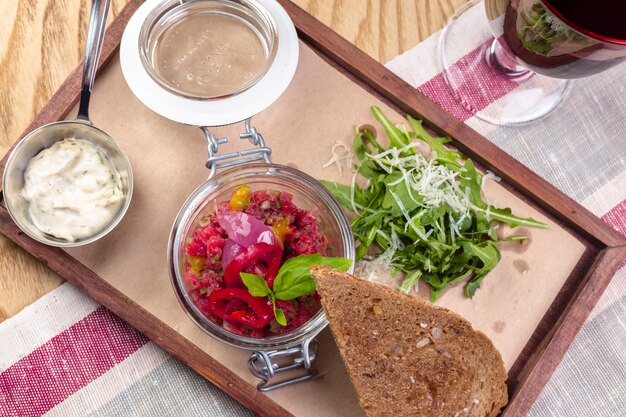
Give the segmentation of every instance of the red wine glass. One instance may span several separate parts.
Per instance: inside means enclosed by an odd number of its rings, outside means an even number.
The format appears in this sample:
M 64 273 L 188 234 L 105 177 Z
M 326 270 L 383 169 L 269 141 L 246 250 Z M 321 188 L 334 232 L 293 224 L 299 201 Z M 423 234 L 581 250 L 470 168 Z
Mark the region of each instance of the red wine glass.
M 541 118 L 557 107 L 569 89 L 570 79 L 585 77 L 604 71 L 626 59 L 626 24 L 623 19 L 626 14 L 626 0 L 484 0 L 484 7 L 479 6 L 480 0 L 474 0 L 459 10 L 442 32 L 439 43 L 439 54 L 444 77 L 452 95 L 462 106 L 478 118 L 497 125 L 521 124 Z M 466 54 L 468 45 L 475 47 L 470 53 Z

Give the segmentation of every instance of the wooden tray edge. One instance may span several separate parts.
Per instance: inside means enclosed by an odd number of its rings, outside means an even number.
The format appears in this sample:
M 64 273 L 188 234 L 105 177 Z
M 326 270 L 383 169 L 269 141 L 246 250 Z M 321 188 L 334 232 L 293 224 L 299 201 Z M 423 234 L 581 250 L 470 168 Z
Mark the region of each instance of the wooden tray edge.
M 602 251 L 587 274 L 576 295 L 535 354 L 535 358 L 524 367 L 523 376 L 503 415 L 511 416 L 529 410 L 556 367 L 621 262 L 612 259 L 626 254 L 626 239 L 584 208 L 463 123 L 456 119 L 384 67 L 288 0 L 278 0 L 290 15 L 297 27 L 300 37 L 330 57 L 346 71 L 350 72 L 404 112 L 423 119 L 427 126 L 439 134 L 452 136 L 454 145 L 481 164 L 486 165 L 554 217 L 573 227 L 585 239 Z M 0 211 L 0 231 L 23 248 L 75 284 L 156 343 L 251 409 L 261 415 L 282 416 L 292 415 L 279 405 L 186 340 L 190 348 L 181 349 L 167 343 L 178 334 L 158 319 L 153 319 L 164 326 L 163 332 L 157 331 L 143 319 L 149 313 L 97 275 L 61 250 L 41 245 L 24 235 L 13 223 L 3 207 Z M 78 66 L 66 80 L 21 136 L 20 139 L 32 130 L 48 122 L 65 117 L 77 102 L 82 66 Z M 101 69 L 115 53 L 127 22 L 143 0 L 130 0 L 108 29 L 99 66 Z M 198 363 L 189 361 L 189 352 L 198 353 Z M 4 171 L 8 152 L 0 162 L 0 170 Z M 67 273 L 73 267 L 85 275 Z M 124 311 L 129 305 L 134 313 Z M 92 290 L 87 281 L 96 285 Z M 425 109 L 420 113 L 414 108 Z
M 534 355 L 522 371 L 517 389 L 513 394 L 509 403 L 501 415 L 505 417 L 523 416 L 527 415 L 564 356 L 567 350 L 584 324 L 591 311 L 598 301 L 611 280 L 615 271 L 619 268 L 622 262 L 626 257 L 626 246 L 620 246 L 605 249 L 596 257 L 583 282 L 574 295 L 550 333 L 544 339 Z

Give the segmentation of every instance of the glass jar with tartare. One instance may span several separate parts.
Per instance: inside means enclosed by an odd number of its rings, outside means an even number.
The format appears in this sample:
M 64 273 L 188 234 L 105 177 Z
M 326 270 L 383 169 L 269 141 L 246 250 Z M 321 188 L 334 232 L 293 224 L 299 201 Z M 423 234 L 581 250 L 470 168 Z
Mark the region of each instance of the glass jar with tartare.
M 231 345 L 250 350 L 268 350 L 285 348 L 313 338 L 327 325 L 315 289 L 288 300 L 270 299 L 274 296 L 253 296 L 249 284 L 242 281 L 242 275 L 261 277 L 270 291 L 275 288 L 274 282 L 282 266 L 288 263 L 292 264 L 312 256 L 319 257 L 313 259 L 346 258 L 354 261 L 354 242 L 346 215 L 332 196 L 317 180 L 293 168 L 272 164 L 246 164 L 219 173 L 196 190 L 181 209 L 170 236 L 169 259 L 173 284 L 181 304 L 192 320 L 211 335 Z M 283 320 L 278 320 L 275 308 L 282 311 Z

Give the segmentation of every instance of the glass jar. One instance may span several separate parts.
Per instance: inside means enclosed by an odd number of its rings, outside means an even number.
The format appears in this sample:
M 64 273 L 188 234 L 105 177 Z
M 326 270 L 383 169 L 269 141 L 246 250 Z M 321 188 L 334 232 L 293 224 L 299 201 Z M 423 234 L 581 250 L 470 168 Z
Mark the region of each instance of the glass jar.
M 262 78 L 271 66 L 278 50 L 278 36 L 274 22 L 267 10 L 253 0 L 167 0 L 151 11 L 143 23 L 140 33 L 140 56 L 144 69 L 159 85 L 175 93 L 189 98 L 204 99 L 222 98 L 241 93 Z M 236 71 L 238 65 L 250 67 L 238 69 L 250 72 L 242 75 Z M 217 84 L 213 89 L 209 86 L 213 81 Z
M 233 192 L 242 185 L 246 185 L 254 191 L 260 190 L 285 191 L 292 194 L 294 203 L 298 208 L 308 211 L 315 215 L 322 231 L 328 239 L 327 255 L 355 260 L 355 247 L 350 225 L 345 213 L 329 191 L 315 179 L 296 169 L 281 165 L 262 163 L 253 163 L 238 166 L 219 173 L 204 183 L 190 196 L 181 209 L 172 228 L 169 244 L 168 259 L 171 278 L 176 294 L 183 308 L 192 320 L 208 334 L 227 344 L 240 348 L 254 351 L 249 363 L 251 371 L 263 380 L 258 389 L 265 390 L 285 385 L 285 381 L 278 384 L 266 385 L 271 376 L 266 371 L 271 368 L 276 372 L 280 372 L 280 367 L 276 368 L 273 359 L 287 355 L 295 357 L 291 370 L 295 363 L 306 369 L 305 377 L 314 377 L 314 370 L 310 367 L 315 354 L 314 338 L 328 323 L 321 309 L 308 321 L 301 326 L 283 334 L 260 338 L 242 336 L 231 332 L 203 315 L 193 302 L 186 290 L 183 282 L 186 262 L 185 247 L 199 219 L 213 211 L 217 202 L 228 201 Z

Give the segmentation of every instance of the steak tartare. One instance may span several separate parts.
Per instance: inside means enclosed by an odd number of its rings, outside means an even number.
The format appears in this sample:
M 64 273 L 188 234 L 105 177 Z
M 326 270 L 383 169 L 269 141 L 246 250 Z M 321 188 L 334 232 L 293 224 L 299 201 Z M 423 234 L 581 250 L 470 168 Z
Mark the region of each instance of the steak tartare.
M 245 185 L 234 191 L 230 200 L 222 202 L 208 215 L 199 220 L 185 247 L 186 257 L 184 280 L 186 290 L 196 307 L 213 322 L 236 334 L 258 338 L 285 333 L 302 325 L 318 312 L 321 307 L 317 291 L 291 300 L 276 300 L 276 306 L 284 312 L 287 323 L 283 326 L 277 323 L 270 300 L 266 297 L 253 297 L 242 283 L 240 272 L 254 274 L 265 279 L 270 288 L 282 264 L 289 259 L 301 255 L 315 254 L 326 255 L 327 241 L 314 214 L 297 207 L 293 202 L 293 196 L 287 192 L 262 190 L 253 192 Z

